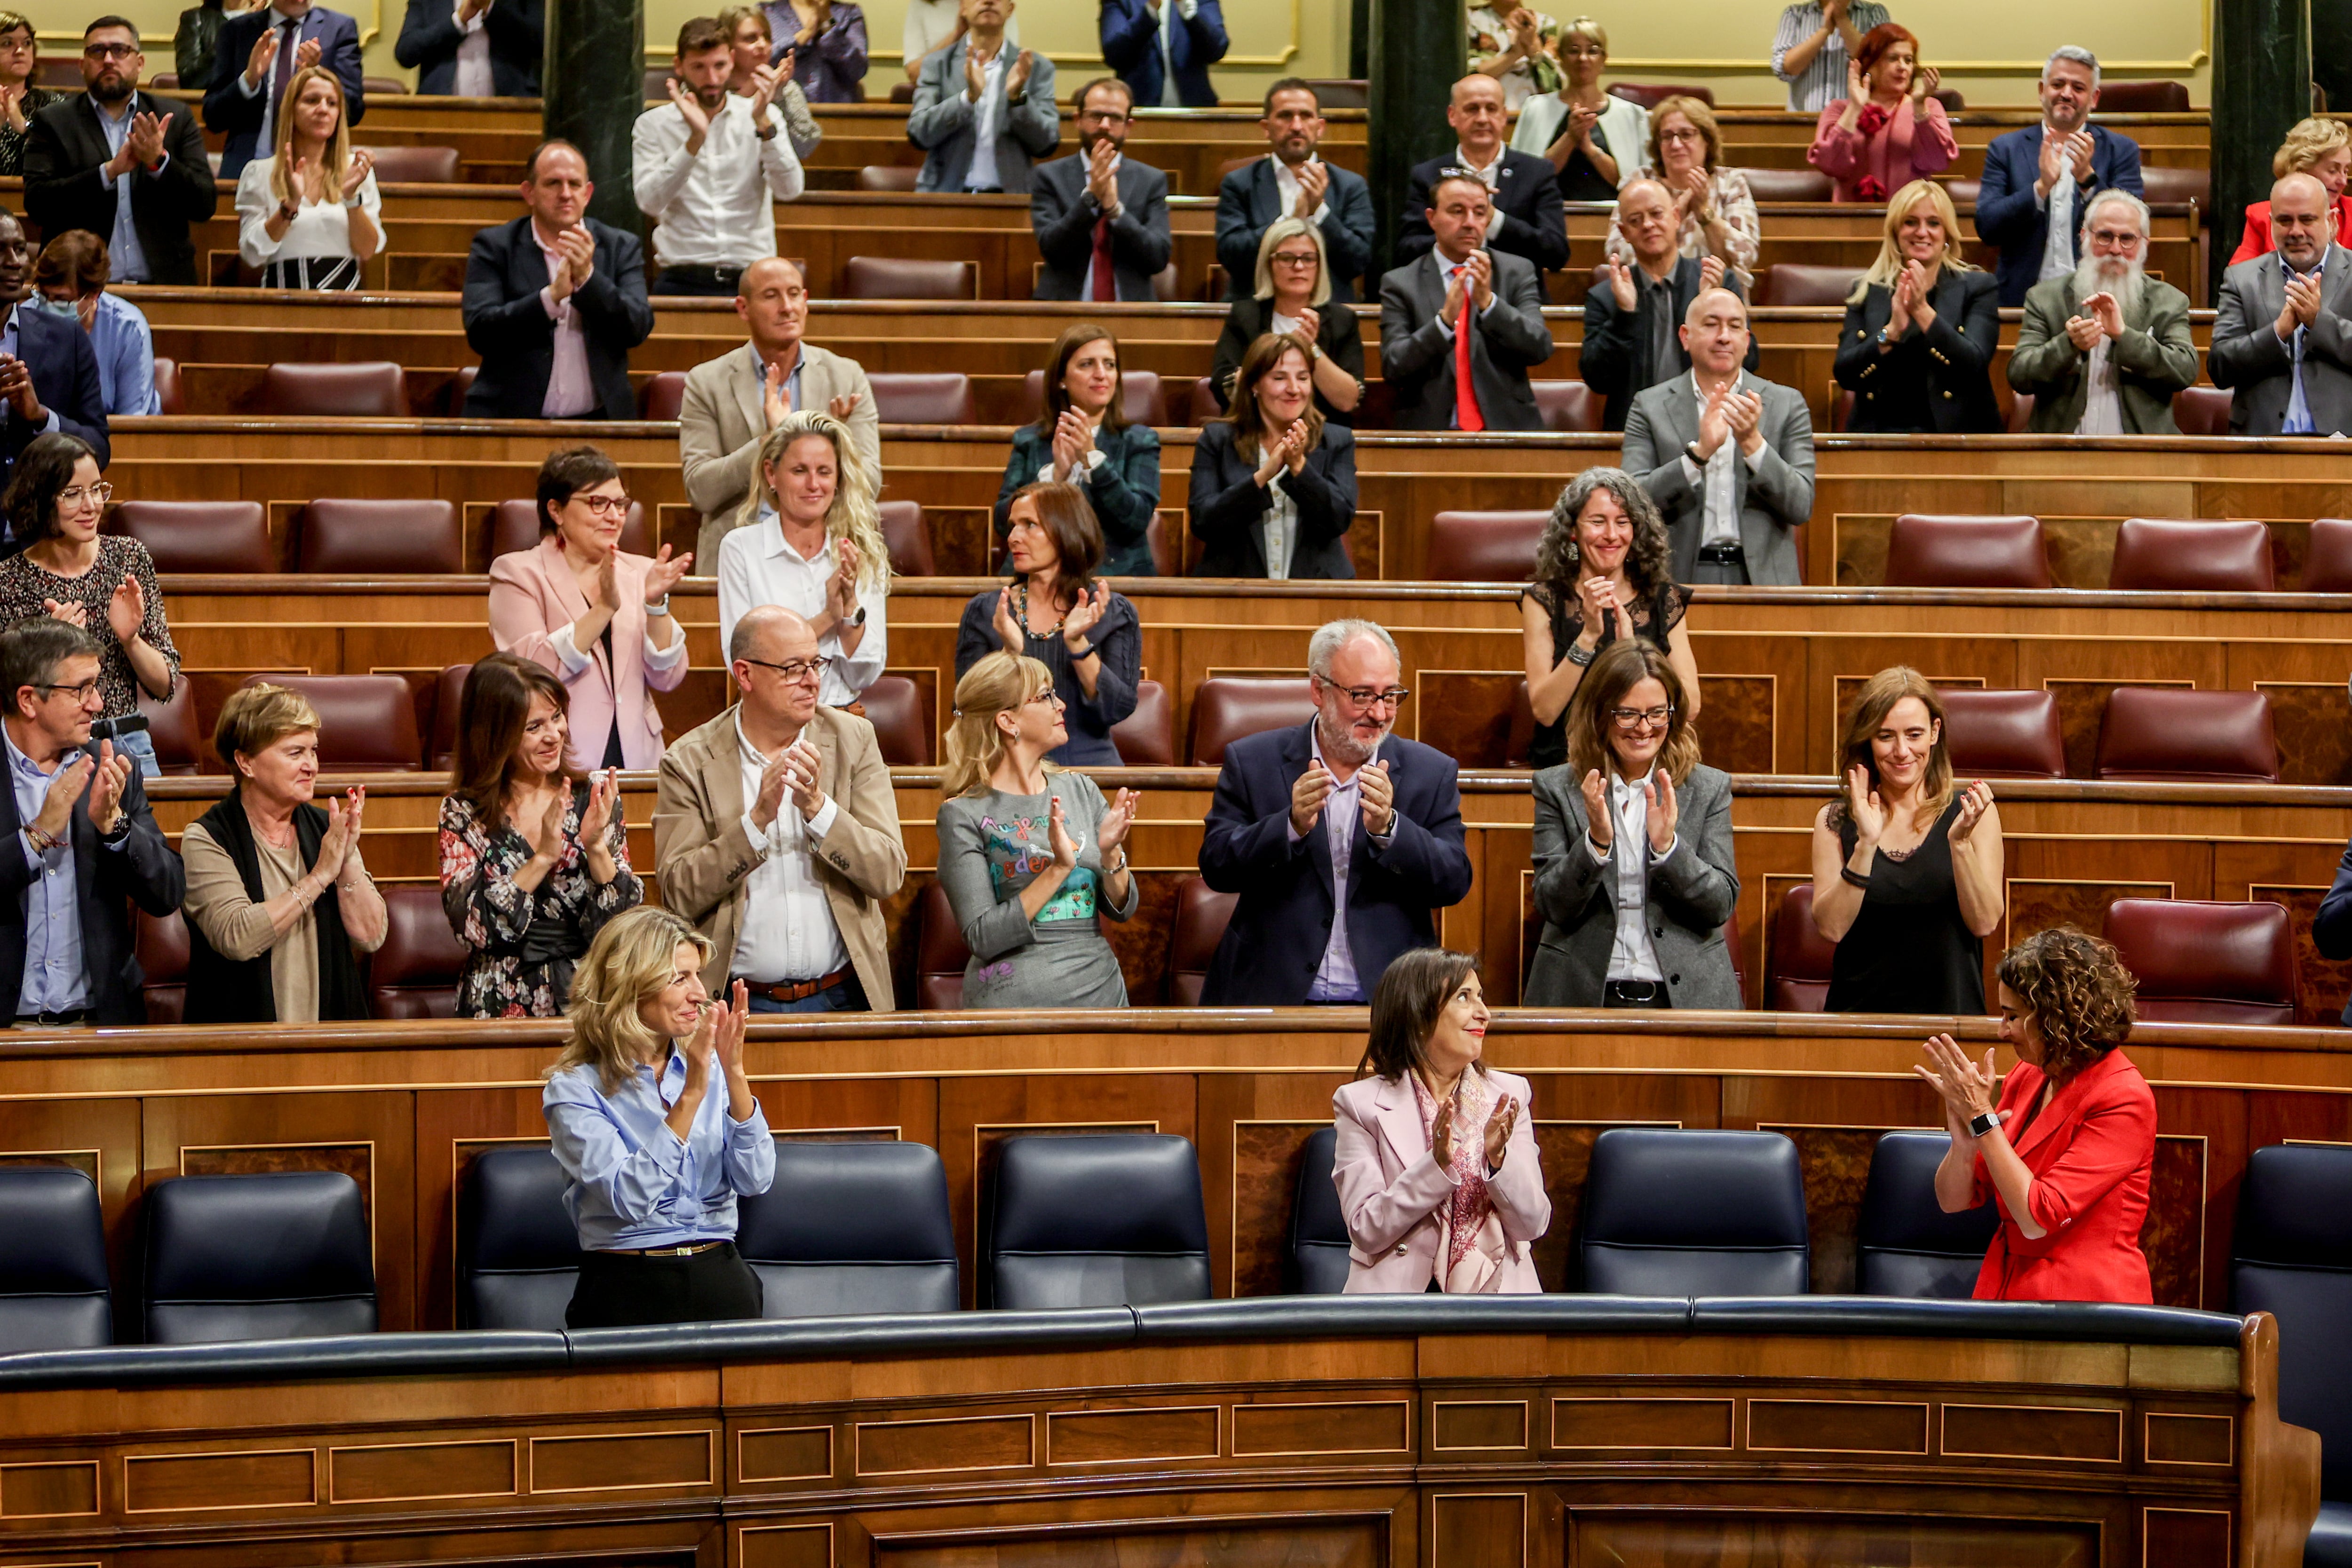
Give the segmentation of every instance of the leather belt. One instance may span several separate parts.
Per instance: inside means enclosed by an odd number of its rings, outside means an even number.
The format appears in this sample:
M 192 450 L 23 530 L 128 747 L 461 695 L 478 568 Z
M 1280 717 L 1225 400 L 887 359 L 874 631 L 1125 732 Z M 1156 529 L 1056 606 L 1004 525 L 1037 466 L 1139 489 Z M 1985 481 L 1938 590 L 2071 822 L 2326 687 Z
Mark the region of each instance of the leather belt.
M 598 1249 L 610 1255 L 652 1258 L 681 1257 L 697 1255 L 727 1245 L 725 1241 L 715 1240 L 671 1247 L 635 1249 L 614 1248 Z
M 834 988 L 855 976 L 854 966 L 846 966 L 816 979 L 765 985 L 746 982 L 747 994 L 782 1004 L 795 1003 Z
M 1696 555 L 1697 561 L 1717 564 L 1744 564 L 1744 548 L 1741 544 L 1718 542 L 1700 546 Z
M 737 283 L 747 268 L 742 265 L 675 264 L 661 268 L 662 273 L 679 279 L 722 284 Z
M 1605 1000 L 1614 1005 L 1641 1007 L 1664 1006 L 1667 1003 L 1666 988 L 1663 982 L 1610 979 L 1604 983 Z

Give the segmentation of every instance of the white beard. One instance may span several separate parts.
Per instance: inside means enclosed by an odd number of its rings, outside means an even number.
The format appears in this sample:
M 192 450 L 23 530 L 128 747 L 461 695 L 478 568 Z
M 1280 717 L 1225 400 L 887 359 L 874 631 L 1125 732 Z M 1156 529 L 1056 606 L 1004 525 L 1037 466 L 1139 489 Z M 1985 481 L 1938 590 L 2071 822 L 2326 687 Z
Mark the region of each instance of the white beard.
M 2146 279 L 2144 259 L 2135 259 L 2126 264 L 2119 278 L 2108 270 L 2112 259 L 2093 255 L 2084 258 L 2073 277 L 2077 304 L 2102 291 L 2112 294 L 2126 319 L 2134 312 L 2140 300 Z

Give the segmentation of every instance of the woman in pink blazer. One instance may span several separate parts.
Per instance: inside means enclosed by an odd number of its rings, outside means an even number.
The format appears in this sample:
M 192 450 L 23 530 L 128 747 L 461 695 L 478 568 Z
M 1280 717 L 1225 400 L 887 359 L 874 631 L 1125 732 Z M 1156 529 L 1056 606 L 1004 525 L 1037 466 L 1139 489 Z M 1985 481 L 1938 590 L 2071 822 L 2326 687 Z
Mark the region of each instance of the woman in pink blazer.
M 1913 180 L 1927 178 L 1947 169 L 1958 155 L 1957 141 L 1940 100 L 1929 96 L 1937 89 L 1938 72 L 1919 64 L 1916 37 L 1891 21 L 1865 33 L 1848 64 L 1848 94 L 1822 109 L 1807 160 L 1833 179 L 1832 201 L 1883 203 Z
M 662 721 L 650 692 L 675 689 L 687 671 L 683 630 L 669 613 L 668 594 L 693 563 L 690 552 L 672 562 L 667 544 L 653 559 L 620 552 L 618 542 L 631 502 L 614 461 L 595 447 L 584 446 L 552 452 L 542 464 L 536 488 L 542 537 L 536 549 L 499 556 L 490 566 L 489 621 L 496 647 L 539 663 L 564 682 L 570 696 L 571 759 L 581 769 L 653 769 L 664 752 Z
M 1529 1085 L 1522 1078 L 1491 1070 L 1480 1060 L 1488 1015 L 1472 956 L 1440 949 L 1417 949 L 1394 960 L 1377 983 L 1361 1077 L 1335 1092 L 1335 1181 L 1351 1243 L 1347 1292 L 1539 1293 L 1529 1248 L 1548 1229 L 1551 1212 L 1533 1139 Z

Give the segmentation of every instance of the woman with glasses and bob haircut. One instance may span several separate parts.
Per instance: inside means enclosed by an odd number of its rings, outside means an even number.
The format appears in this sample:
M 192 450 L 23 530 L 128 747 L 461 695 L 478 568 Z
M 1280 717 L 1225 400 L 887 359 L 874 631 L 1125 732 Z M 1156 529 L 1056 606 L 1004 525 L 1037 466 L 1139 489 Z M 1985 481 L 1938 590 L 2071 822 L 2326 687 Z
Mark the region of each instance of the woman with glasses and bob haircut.
M 673 560 L 666 543 L 653 558 L 623 550 L 621 542 L 635 505 L 612 458 L 593 445 L 551 451 L 543 461 L 536 484 L 540 541 L 535 548 L 501 554 L 491 563 L 488 615 L 495 647 L 537 663 L 562 681 L 570 692 L 571 761 L 575 767 L 652 769 L 663 754 L 663 722 L 652 693 L 676 689 L 688 667 L 683 629 L 670 613 L 669 593 L 693 563 L 691 552 Z
M 1213 353 L 1211 384 L 1219 409 L 1230 408 L 1236 377 L 1252 346 L 1266 334 L 1299 338 L 1307 346 L 1316 405 L 1327 420 L 1347 426 L 1362 397 L 1365 366 L 1362 342 L 1354 310 L 1348 303 L 1332 301 L 1327 251 L 1319 226 L 1293 216 L 1270 223 L 1259 241 L 1253 296 L 1234 300 Z
M 1740 888 L 1734 854 L 1729 775 L 1701 763 L 1699 741 L 1686 712 L 1684 683 L 1672 660 L 1648 642 L 1629 637 L 1609 645 L 1586 671 L 1566 721 L 1568 762 L 1535 776 L 1534 897 L 1544 924 L 1525 994 L 1528 1005 L 1739 1009 L 1743 1002 L 1723 928 L 1734 912 Z
M 1990 785 L 1980 779 L 1961 789 L 1955 782 L 1937 694 L 1922 675 L 1897 666 L 1871 678 L 1847 711 L 1839 750 L 1843 793 L 1819 813 L 1812 833 L 1812 921 L 1821 937 L 1837 945 L 1825 1006 L 1831 1012 L 1983 1015 L 1981 941 L 2000 927 L 2004 908 L 2004 858 L 2000 818 Z
M 961 1004 L 966 1008 L 1124 1007 L 1129 999 L 1118 961 L 1097 922 L 1100 913 L 1124 922 L 1138 908 L 1139 886 L 1129 868 L 1126 845 L 1139 797 L 1125 788 L 1108 804 L 1092 780 L 1045 761 L 1067 737 L 1053 672 L 1039 660 L 1000 649 L 976 661 L 958 680 L 938 818 L 939 879 L 969 950 Z
M 1365 1053 L 1356 1078 L 1332 1096 L 1336 1135 L 1333 1177 L 1349 1235 L 1350 1265 L 1345 1293 L 1537 1293 L 1541 1290 L 1530 1250 L 1548 1230 L 1551 1213 L 1534 1141 L 1531 1089 L 1525 1079 L 1488 1068 L 1482 1049 L 1489 1017 L 1473 956 L 1435 947 L 1409 950 L 1389 963 L 1373 991 Z

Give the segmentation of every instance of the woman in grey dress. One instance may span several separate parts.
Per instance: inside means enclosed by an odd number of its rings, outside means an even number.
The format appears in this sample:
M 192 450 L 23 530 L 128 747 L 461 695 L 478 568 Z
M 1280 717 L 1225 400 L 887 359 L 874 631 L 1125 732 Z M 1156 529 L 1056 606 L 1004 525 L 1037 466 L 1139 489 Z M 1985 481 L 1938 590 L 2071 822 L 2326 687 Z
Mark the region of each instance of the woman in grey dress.
M 963 1005 L 969 1008 L 1116 1007 L 1129 1000 L 1118 962 L 1097 923 L 1099 912 L 1125 921 L 1137 908 L 1139 891 L 1124 847 L 1138 800 L 1125 788 L 1111 804 L 1087 777 L 1050 766 L 1044 758 L 1068 738 L 1052 671 L 1039 660 L 999 650 L 980 659 L 958 680 L 943 787 L 947 798 L 937 817 L 940 879 L 971 952 L 965 973 Z

